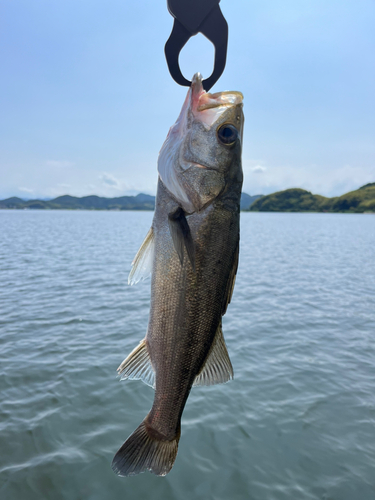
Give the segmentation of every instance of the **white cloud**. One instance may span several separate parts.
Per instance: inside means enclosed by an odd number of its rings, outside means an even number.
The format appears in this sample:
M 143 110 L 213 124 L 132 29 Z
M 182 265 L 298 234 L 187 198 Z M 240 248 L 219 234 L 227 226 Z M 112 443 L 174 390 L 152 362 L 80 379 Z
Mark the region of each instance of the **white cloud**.
M 100 181 L 107 186 L 109 186 L 117 189 L 121 189 L 119 180 L 117 180 L 114 176 L 110 174 L 105 173 L 101 175 L 100 174 L 99 179 Z
M 34 191 L 34 190 L 29 188 L 23 187 L 18 187 L 18 190 L 22 192 L 31 193 L 35 192 Z
M 257 173 L 263 173 L 266 169 L 267 168 L 261 165 L 258 165 L 252 168 L 252 172 Z

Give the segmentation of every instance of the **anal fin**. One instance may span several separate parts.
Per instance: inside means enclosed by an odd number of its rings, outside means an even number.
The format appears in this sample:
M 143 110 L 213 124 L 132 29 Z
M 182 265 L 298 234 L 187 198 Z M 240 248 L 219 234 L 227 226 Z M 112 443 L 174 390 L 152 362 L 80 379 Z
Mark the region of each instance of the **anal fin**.
M 229 380 L 233 379 L 233 370 L 223 335 L 221 321 L 218 328 L 210 351 L 201 372 L 196 377 L 193 386 L 202 385 L 211 385 L 228 382 Z
M 122 378 L 119 380 L 132 379 L 137 379 L 141 380 L 148 385 L 155 388 L 155 374 L 152 366 L 145 339 L 128 355 L 128 356 L 117 369 L 118 373 Z
M 186 219 L 183 209 L 180 206 L 177 210 L 169 214 L 168 219 L 170 231 L 175 249 L 179 257 L 182 266 L 184 257 L 184 247 L 186 248 L 187 254 L 194 271 L 195 269 L 195 252 L 194 243 L 191 234 L 190 228 Z

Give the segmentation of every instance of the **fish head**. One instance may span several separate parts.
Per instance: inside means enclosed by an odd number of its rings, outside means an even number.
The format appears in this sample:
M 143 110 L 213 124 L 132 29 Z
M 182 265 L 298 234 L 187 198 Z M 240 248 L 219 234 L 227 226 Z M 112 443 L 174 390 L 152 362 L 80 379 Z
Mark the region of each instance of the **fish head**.
M 239 92 L 221 92 L 213 94 L 207 93 L 203 90 L 201 74 L 197 73 L 193 78 L 192 83 L 177 121 L 171 128 L 159 154 L 158 165 L 158 171 L 163 184 L 187 213 L 198 212 L 207 206 L 234 182 L 242 183 L 241 157 L 244 119 L 242 108 L 243 95 Z

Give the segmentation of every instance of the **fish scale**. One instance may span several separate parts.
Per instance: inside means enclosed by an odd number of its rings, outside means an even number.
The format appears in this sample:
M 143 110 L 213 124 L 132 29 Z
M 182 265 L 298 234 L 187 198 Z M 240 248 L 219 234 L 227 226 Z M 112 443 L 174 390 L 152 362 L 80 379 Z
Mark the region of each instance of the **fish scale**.
M 155 238 L 156 255 L 164 256 L 156 266 L 152 281 L 152 302 L 150 316 L 150 325 L 146 338 L 150 353 L 151 360 L 156 372 L 156 392 L 154 406 L 150 414 L 149 420 L 162 433 L 171 438 L 175 436 L 180 423 L 181 415 L 193 381 L 206 359 L 221 318 L 222 303 L 226 284 L 233 260 L 232 256 L 237 245 L 237 239 L 233 241 L 231 247 L 227 245 L 223 246 L 223 251 L 215 260 L 206 258 L 209 254 L 198 250 L 209 246 L 218 247 L 217 242 L 222 241 L 225 233 L 229 234 L 230 220 L 231 216 L 225 217 L 217 210 L 207 209 L 208 215 L 204 212 L 195 217 L 195 221 L 190 217 L 189 224 L 195 234 L 194 240 L 197 246 L 197 253 L 200 257 L 195 274 L 191 268 L 190 264 L 186 259 L 182 269 L 176 252 L 167 250 L 173 248 L 171 237 L 165 238 L 166 231 L 160 231 L 163 237 Z M 163 187 L 159 186 L 160 204 L 163 208 L 157 219 L 162 224 L 166 224 L 169 205 L 165 203 L 164 197 L 168 196 Z M 199 224 L 201 218 L 213 226 L 213 230 L 205 232 L 205 224 Z M 154 417 L 156 413 L 164 418 L 157 422 Z M 157 235 L 159 227 L 157 221 L 154 228 Z M 169 270 L 168 275 L 163 272 L 166 266 Z M 166 429 L 173 429 L 172 436 Z M 221 219 L 219 223 L 210 220 Z
M 120 475 L 133 475 L 148 470 L 158 475 L 165 475 L 170 471 L 176 458 L 181 427 L 181 416 L 193 385 L 210 385 L 228 381 L 234 376 L 221 328 L 221 321 L 231 297 L 238 263 L 239 235 L 239 211 L 242 182 L 241 149 L 243 119 L 241 94 L 226 92 L 211 95 L 204 92 L 199 74 L 193 78 L 192 85 L 177 122 L 171 129 L 160 153 L 158 166 L 159 174 L 155 213 L 151 229 L 135 259 L 129 282 L 140 280 L 151 270 L 151 304 L 147 336 L 118 368 L 123 379 L 140 378 L 155 388 L 154 402 L 148 415 L 118 451 L 113 460 L 113 470 Z

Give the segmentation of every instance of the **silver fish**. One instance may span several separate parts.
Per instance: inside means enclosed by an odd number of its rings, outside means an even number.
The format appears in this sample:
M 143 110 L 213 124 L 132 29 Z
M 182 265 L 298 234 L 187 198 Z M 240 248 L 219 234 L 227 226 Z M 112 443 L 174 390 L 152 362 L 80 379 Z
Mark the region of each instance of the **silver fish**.
M 113 471 L 122 476 L 134 475 L 148 470 L 157 475 L 164 476 L 171 470 L 177 454 L 181 416 L 192 386 L 223 383 L 233 378 L 233 371 L 222 333 L 222 319 L 232 295 L 238 263 L 240 198 L 243 178 L 241 163 L 243 127 L 242 94 L 238 92 L 205 93 L 202 86 L 202 76 L 198 73 L 194 77 L 179 117 L 172 127 L 160 152 L 158 162 L 159 177 L 155 211 L 152 226 L 134 260 L 129 279 L 130 285 L 152 274 L 150 317 L 146 336 L 117 369 L 124 379 L 141 379 L 156 389 L 152 409 L 140 425 L 117 452 L 112 463 Z

